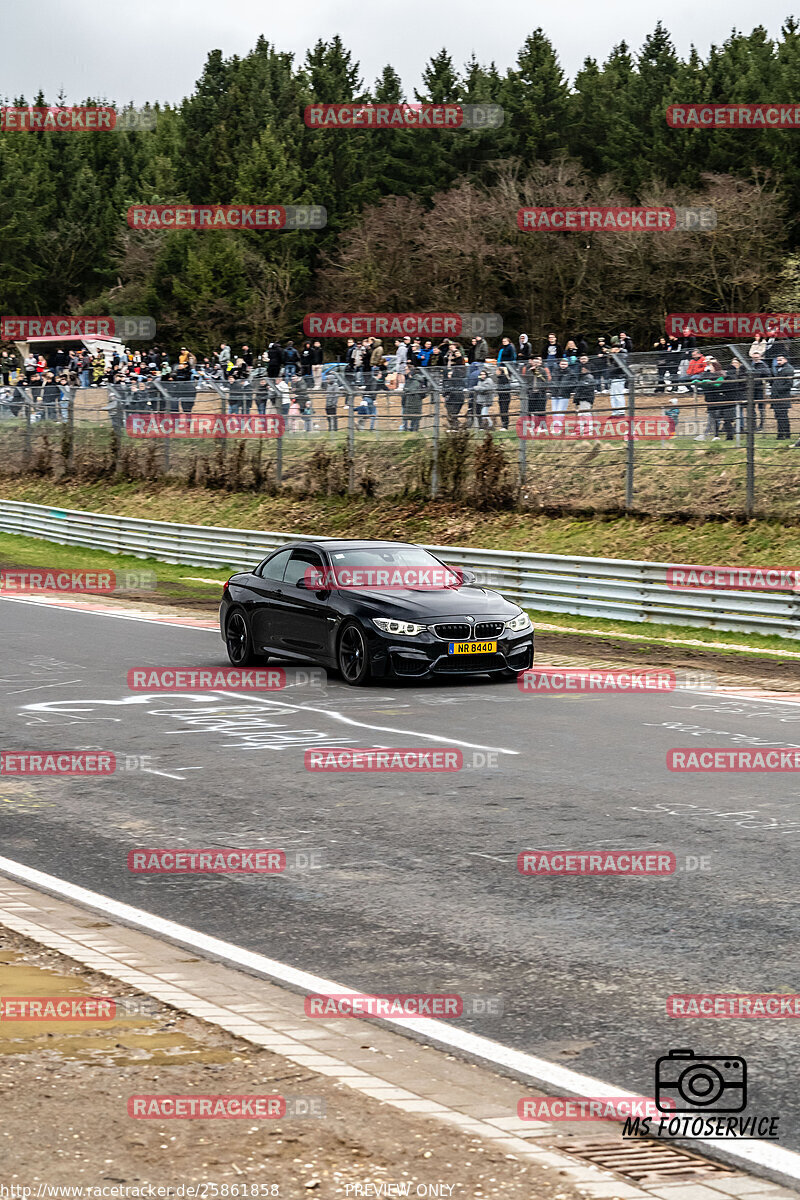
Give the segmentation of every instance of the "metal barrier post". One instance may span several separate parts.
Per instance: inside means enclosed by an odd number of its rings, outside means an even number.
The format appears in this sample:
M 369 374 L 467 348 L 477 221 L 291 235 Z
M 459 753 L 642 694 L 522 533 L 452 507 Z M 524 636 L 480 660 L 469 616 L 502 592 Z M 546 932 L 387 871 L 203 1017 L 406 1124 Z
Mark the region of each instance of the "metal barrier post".
M 349 389 L 345 392 L 348 402 L 348 494 L 353 495 L 355 490 L 355 389 Z
M 440 437 L 441 403 L 441 381 L 428 368 L 422 367 L 417 369 L 428 383 L 433 407 L 433 449 L 431 479 L 431 498 L 435 499 L 438 495 L 439 485 L 439 459 Z
M 747 410 L 746 446 L 746 491 L 745 514 L 748 518 L 752 518 L 754 507 L 755 461 L 755 400 L 754 393 L 755 389 L 754 378 L 751 373 L 748 377 Z
M 745 514 L 748 519 L 752 517 L 754 509 L 755 463 L 755 393 L 754 376 L 751 360 L 742 353 L 736 345 L 729 344 L 728 348 L 732 354 L 743 366 L 747 374 L 746 432 L 746 483 Z
M 66 466 L 70 471 L 74 465 L 75 445 L 75 388 L 67 384 L 68 390 L 67 426 L 68 450 Z
M 623 371 L 628 383 L 628 435 L 626 441 L 626 470 L 625 493 L 625 508 L 629 511 L 633 506 L 635 458 L 634 433 L 635 407 L 635 375 L 625 360 L 618 355 L 612 355 L 611 362 Z M 614 415 L 613 410 L 611 414 L 612 420 Z
M 628 416 L 629 424 L 626 451 L 626 486 L 625 507 L 630 510 L 633 506 L 635 459 L 635 438 L 634 434 L 635 408 L 635 380 L 632 373 L 628 380 Z
M 205 380 L 209 385 L 220 397 L 220 410 L 221 416 L 224 420 L 228 411 L 228 399 L 230 389 L 225 387 L 216 380 L 209 377 Z M 221 447 L 221 453 L 224 459 L 227 438 L 223 438 L 220 443 Z
M 348 408 L 347 452 L 348 460 L 348 494 L 353 495 L 355 491 L 355 407 L 354 403 L 355 391 L 344 373 L 337 368 L 332 368 L 328 376 L 334 378 L 344 394 Z M 338 412 L 338 393 L 337 395 L 337 414 Z M 338 415 L 337 417 L 337 432 L 338 430 Z
M 525 419 L 528 415 L 527 386 L 524 376 L 512 364 L 505 364 L 512 379 L 516 382 L 518 393 L 520 426 L 524 432 Z M 518 456 L 519 482 L 520 494 L 526 485 L 527 464 L 527 439 L 521 436 L 517 438 L 519 443 Z
M 24 463 L 26 470 L 30 468 L 31 458 L 31 413 L 32 399 L 27 389 L 17 388 L 23 399 L 23 410 L 25 418 L 23 450 L 24 454 Z
M 111 447 L 113 463 L 113 471 L 115 475 L 119 468 L 122 434 L 125 427 L 125 389 L 115 384 L 110 384 L 108 390 L 109 402 L 107 408 L 109 414 L 111 429 Z
M 433 414 L 433 451 L 431 481 L 431 499 L 437 499 L 439 486 L 439 455 L 441 395 L 438 388 L 434 387 L 432 397 L 434 409 Z
M 166 414 L 170 415 L 171 401 L 169 393 L 160 379 L 154 379 L 154 385 L 159 394 L 163 397 L 166 403 Z M 167 432 L 164 439 L 164 468 L 166 474 L 169 471 L 170 461 L 170 434 Z

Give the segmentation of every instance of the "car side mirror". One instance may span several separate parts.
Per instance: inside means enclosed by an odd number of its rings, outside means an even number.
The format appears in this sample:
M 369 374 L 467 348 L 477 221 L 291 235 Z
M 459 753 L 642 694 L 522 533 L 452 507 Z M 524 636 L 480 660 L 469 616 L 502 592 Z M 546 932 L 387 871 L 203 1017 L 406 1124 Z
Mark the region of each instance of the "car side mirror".
M 470 585 L 477 581 L 477 575 L 472 571 L 464 567 L 458 567 L 446 564 L 448 570 L 456 576 L 456 581 L 454 586 L 458 587 Z
M 330 594 L 330 589 L 323 586 L 321 580 L 301 576 L 296 582 L 294 586 L 300 590 L 304 590 L 313 591 L 318 599 L 327 599 Z

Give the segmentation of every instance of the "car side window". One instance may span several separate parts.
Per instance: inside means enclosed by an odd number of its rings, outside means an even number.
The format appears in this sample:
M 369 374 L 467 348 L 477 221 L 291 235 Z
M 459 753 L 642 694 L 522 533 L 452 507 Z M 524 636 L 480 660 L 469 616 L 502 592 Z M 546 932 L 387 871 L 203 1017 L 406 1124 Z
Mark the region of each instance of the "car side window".
M 292 552 L 291 550 L 284 550 L 279 552 L 262 565 L 257 573 L 264 579 L 274 581 L 281 581 L 284 577 L 284 572 Z
M 296 586 L 299 580 L 303 578 L 309 570 L 323 571 L 323 563 L 320 555 L 311 550 L 297 549 L 293 551 L 283 579 L 287 585 Z

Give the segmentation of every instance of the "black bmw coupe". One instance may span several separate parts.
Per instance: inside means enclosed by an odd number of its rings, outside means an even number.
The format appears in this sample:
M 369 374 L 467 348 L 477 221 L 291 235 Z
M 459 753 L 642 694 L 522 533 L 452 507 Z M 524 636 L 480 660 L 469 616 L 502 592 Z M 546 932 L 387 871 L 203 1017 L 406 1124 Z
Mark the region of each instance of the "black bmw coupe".
M 348 684 L 361 687 L 374 679 L 490 674 L 496 678 L 512 678 L 533 665 L 534 631 L 528 616 L 517 605 L 476 584 L 476 576 L 463 568 L 449 567 L 420 546 L 398 542 L 320 538 L 295 542 L 272 553 L 251 571 L 234 574 L 225 584 L 220 610 L 220 630 L 231 664 L 241 668 L 272 658 L 309 661 L 337 670 Z

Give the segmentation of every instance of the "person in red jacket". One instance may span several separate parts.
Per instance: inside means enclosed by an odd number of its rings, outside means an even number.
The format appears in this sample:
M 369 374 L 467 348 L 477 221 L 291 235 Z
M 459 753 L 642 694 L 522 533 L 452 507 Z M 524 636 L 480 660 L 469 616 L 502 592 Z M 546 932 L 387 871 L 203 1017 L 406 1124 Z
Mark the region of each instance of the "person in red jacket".
M 707 362 L 705 357 L 699 349 L 696 348 L 691 351 L 691 356 L 685 374 L 679 378 L 679 383 L 689 385 L 692 391 L 696 394 L 698 381 L 706 370 L 707 366 Z

